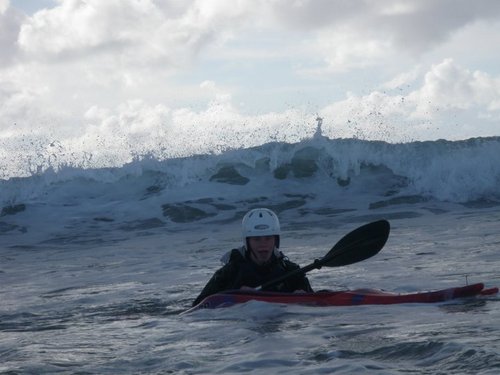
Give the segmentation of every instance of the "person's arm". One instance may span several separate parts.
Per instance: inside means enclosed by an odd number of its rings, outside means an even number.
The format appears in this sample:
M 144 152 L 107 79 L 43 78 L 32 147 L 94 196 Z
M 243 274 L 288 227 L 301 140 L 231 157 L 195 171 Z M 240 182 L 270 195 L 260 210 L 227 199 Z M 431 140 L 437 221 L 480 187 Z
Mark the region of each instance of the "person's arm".
M 301 291 L 310 292 L 310 293 L 314 292 L 307 277 L 305 275 L 301 275 L 303 276 L 298 280 L 297 286 L 295 290 L 297 291 Z
M 201 302 L 206 297 L 224 290 L 227 290 L 230 286 L 230 269 L 228 264 L 215 272 L 211 278 L 205 286 L 199 295 L 193 302 L 192 306 L 194 306 Z
M 291 278 L 289 281 L 290 288 L 293 292 L 297 291 L 310 292 L 314 292 L 314 291 L 311 286 L 307 277 L 303 273 L 299 273 Z M 289 272 L 299 268 L 301 267 L 292 262 L 288 262 L 287 267 L 287 268 Z

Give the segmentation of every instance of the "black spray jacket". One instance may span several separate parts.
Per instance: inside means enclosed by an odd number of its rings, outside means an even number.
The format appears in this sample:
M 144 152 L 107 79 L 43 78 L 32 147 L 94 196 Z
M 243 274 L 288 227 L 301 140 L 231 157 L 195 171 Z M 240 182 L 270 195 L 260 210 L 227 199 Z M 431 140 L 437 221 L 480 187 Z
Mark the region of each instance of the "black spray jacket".
M 238 289 L 243 286 L 253 287 L 257 287 L 267 282 L 275 279 L 300 267 L 296 264 L 288 260 L 281 252 L 275 251 L 269 262 L 262 266 L 258 265 L 251 260 L 248 251 L 243 248 L 239 249 L 234 249 L 230 252 L 229 261 L 221 268 L 215 272 L 198 297 L 194 301 L 192 306 L 196 305 L 208 296 L 225 290 Z M 303 290 L 307 292 L 313 291 L 307 278 L 304 274 L 298 274 L 289 278 L 278 284 L 265 289 L 268 291 L 291 292 L 298 290 Z

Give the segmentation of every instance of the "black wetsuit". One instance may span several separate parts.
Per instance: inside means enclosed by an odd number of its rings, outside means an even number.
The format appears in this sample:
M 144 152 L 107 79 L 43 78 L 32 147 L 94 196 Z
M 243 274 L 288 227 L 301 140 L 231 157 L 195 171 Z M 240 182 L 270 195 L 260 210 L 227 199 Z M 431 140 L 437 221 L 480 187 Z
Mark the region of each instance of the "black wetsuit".
M 273 254 L 270 260 L 265 265 L 258 265 L 251 260 L 247 250 L 244 256 L 237 248 L 231 251 L 229 262 L 215 272 L 198 297 L 194 301 L 192 306 L 196 305 L 208 296 L 225 290 L 238 289 L 243 286 L 253 287 L 257 287 L 267 282 L 275 279 L 300 267 L 296 264 L 290 261 L 279 252 L 279 256 Z M 307 278 L 303 273 L 299 273 L 278 284 L 265 289 L 268 291 L 291 292 L 298 290 L 303 290 L 307 292 L 313 292 L 313 291 Z

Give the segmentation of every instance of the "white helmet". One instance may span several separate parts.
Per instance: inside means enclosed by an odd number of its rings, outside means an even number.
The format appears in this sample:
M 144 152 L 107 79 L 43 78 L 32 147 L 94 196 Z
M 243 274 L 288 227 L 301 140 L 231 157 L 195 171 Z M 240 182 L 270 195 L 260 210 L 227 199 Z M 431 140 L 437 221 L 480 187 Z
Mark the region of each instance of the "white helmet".
M 279 248 L 280 224 L 277 215 L 271 210 L 264 208 L 257 208 L 248 212 L 242 219 L 242 235 L 245 245 L 247 237 L 262 236 L 277 236 L 276 248 Z

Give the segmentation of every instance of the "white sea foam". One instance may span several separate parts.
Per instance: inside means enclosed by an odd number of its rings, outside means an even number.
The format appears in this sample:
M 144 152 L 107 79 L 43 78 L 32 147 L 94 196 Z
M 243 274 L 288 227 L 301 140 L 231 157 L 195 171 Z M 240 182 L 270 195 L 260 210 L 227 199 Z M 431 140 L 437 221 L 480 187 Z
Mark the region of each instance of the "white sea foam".
M 1 192 L 0 201 L 3 205 L 19 203 L 35 202 L 40 198 L 52 200 L 51 194 L 67 194 L 84 199 L 88 196 L 99 195 L 111 188 L 115 192 L 130 200 L 142 198 L 148 192 L 175 198 L 180 201 L 196 198 L 203 191 L 206 197 L 221 197 L 221 191 L 230 189 L 240 196 L 251 194 L 271 195 L 277 184 L 286 185 L 291 190 L 322 195 L 334 192 L 343 196 L 372 195 L 374 199 L 383 196 L 417 195 L 442 201 L 463 202 L 482 200 L 487 201 L 500 199 L 500 164 L 500 138 L 480 138 L 461 141 L 435 141 L 398 144 L 350 139 L 328 139 L 323 136 L 294 143 L 274 142 L 255 147 L 230 150 L 217 154 L 196 155 L 179 158 L 160 158 L 152 155 L 138 156 L 132 161 L 116 166 L 100 168 L 67 162 L 61 164 L 56 156 L 47 159 L 31 171 L 29 176 L 4 178 L 0 183 Z

